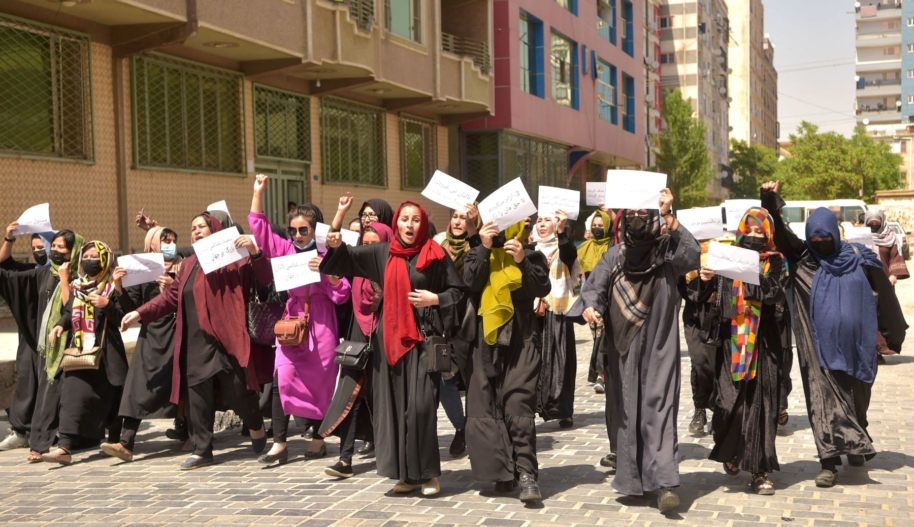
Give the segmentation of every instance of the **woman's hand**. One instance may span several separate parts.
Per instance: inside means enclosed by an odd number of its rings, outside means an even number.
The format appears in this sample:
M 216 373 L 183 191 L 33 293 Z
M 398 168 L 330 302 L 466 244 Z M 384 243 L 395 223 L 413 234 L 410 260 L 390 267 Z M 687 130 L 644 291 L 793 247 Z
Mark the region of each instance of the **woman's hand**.
M 556 217 L 555 215 L 557 221 L 556 226 L 556 236 L 565 231 L 565 227 L 568 220 L 568 217 L 566 212 L 560 209 L 556 211 Z
M 108 306 L 110 302 L 108 298 L 97 293 L 93 293 L 88 296 L 89 302 L 96 308 L 102 309 Z
M 250 237 L 243 235 L 236 238 L 236 239 L 234 244 L 236 248 L 245 248 L 251 256 L 259 255 L 261 251 Z
M 669 188 L 665 188 L 661 190 L 659 202 L 660 208 L 660 214 L 663 215 L 670 214 L 674 200 L 674 196 Z
M 705 282 L 709 281 L 716 275 L 715 271 L 706 267 L 701 267 L 699 274 L 701 280 Z
M 6 227 L 5 236 L 5 240 L 11 240 L 15 238 L 15 233 L 18 229 L 18 222 L 13 222 Z
M 70 274 L 69 269 L 70 263 L 69 261 L 60 265 L 58 270 L 59 277 L 62 284 L 68 284 L 69 282 Z
M 781 183 L 778 179 L 774 181 L 769 181 L 762 184 L 761 191 L 768 191 L 776 193 L 779 193 Z
M 259 194 L 261 195 L 265 192 L 268 185 L 269 177 L 264 174 L 258 174 L 255 176 L 255 180 L 253 189 L 255 194 Z
M 156 282 L 159 286 L 160 292 L 163 292 L 169 288 L 175 280 L 169 275 L 165 274 L 156 279 Z
M 492 249 L 493 240 L 499 233 L 499 231 L 496 222 L 490 222 L 483 225 L 479 233 L 482 243 L 487 249 Z
M 325 242 L 325 246 L 328 248 L 335 249 L 339 248 L 342 244 L 342 234 L 339 232 L 332 233 L 328 233 Z
M 602 322 L 602 316 L 592 307 L 587 307 L 581 315 L 588 324 L 598 324 Z
M 351 193 L 347 192 L 345 196 L 340 196 L 339 201 L 338 210 L 344 213 L 348 212 L 351 207 L 353 203 L 353 197 Z
M 434 306 L 439 304 L 439 300 L 438 295 L 426 290 L 417 290 L 412 292 L 408 293 L 409 302 L 412 303 L 414 307 L 419 308 Z
M 122 332 L 126 331 L 129 327 L 135 323 L 140 321 L 140 315 L 135 311 L 129 313 L 124 316 L 121 323 L 120 330 Z
M 309 262 L 309 269 L 313 272 L 319 272 L 319 267 L 322 261 L 322 257 L 313 257 Z
M 119 293 L 123 293 L 122 282 L 122 278 L 126 276 L 127 274 L 126 270 L 120 267 L 116 267 L 112 273 L 112 277 L 116 288 Z
M 49 333 L 48 337 L 50 344 L 55 344 L 56 340 L 60 338 L 64 331 L 61 326 L 55 326 Z
M 477 234 L 477 228 L 476 223 L 479 216 L 478 208 L 473 204 L 467 204 L 466 207 L 467 213 L 466 230 L 469 237 L 473 236 Z
M 897 283 L 897 277 L 897 276 L 893 275 L 889 276 L 890 285 L 895 286 Z
M 525 251 L 523 245 L 519 241 L 515 239 L 511 239 L 506 242 L 504 248 L 507 254 L 513 257 L 514 260 L 517 264 L 523 261 L 525 257 Z
M 153 221 L 147 216 L 140 212 L 135 218 L 135 223 L 137 227 L 145 231 L 147 231 L 154 227 L 158 227 L 159 225 L 158 221 Z

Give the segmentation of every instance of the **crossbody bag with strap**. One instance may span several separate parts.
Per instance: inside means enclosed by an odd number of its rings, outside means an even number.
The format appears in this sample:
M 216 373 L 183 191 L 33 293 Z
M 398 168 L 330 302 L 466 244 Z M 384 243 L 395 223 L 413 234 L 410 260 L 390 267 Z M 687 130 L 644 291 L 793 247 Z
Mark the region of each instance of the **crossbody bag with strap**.
M 310 284 L 305 288 L 305 295 L 304 316 L 290 316 L 287 308 L 284 317 L 275 323 L 274 330 L 278 344 L 284 346 L 298 346 L 303 344 L 308 335 L 310 319 Z
M 107 327 L 107 318 L 106 318 L 101 336 L 96 346 L 88 350 L 82 350 L 76 347 L 64 349 L 63 356 L 61 363 L 61 368 L 64 372 L 68 372 L 82 370 L 98 370 L 100 366 L 104 353 L 105 336 Z

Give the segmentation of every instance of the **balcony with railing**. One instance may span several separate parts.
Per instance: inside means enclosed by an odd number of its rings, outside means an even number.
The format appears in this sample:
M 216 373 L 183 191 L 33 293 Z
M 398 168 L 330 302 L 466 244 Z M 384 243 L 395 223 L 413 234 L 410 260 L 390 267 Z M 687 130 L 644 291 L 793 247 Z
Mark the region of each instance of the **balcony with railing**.
M 491 71 L 491 61 L 488 43 L 484 42 L 460 37 L 446 33 L 442 33 L 442 51 L 454 54 L 459 56 L 471 58 L 474 64 L 483 73 L 488 75 Z
M 375 11 L 375 0 L 337 0 L 338 3 L 343 3 L 348 6 L 350 18 L 356 22 L 357 26 L 360 30 L 370 32 L 372 25 L 376 22 Z

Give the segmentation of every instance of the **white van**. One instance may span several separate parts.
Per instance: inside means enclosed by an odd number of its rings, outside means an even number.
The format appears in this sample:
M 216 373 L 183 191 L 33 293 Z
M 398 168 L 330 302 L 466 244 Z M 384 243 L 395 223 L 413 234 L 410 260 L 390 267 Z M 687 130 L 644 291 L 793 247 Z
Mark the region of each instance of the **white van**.
M 781 210 L 782 217 L 792 230 L 800 239 L 805 239 L 805 222 L 809 215 L 818 208 L 823 207 L 830 209 L 841 219 L 842 226 L 846 230 L 852 226 L 851 220 L 856 221 L 860 214 L 866 212 L 868 206 L 860 199 L 838 199 L 831 200 L 787 201 L 785 206 Z

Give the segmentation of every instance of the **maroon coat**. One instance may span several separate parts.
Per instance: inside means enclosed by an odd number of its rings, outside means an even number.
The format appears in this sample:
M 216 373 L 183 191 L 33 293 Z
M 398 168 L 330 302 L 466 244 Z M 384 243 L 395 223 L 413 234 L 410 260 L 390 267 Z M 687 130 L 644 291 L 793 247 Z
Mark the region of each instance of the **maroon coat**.
M 265 361 L 252 357 L 252 346 L 247 327 L 246 305 L 249 300 L 252 282 L 255 276 L 258 284 L 269 284 L 272 280 L 272 270 L 268 259 L 264 257 L 245 259 L 206 275 L 200 269 L 192 286 L 201 329 L 213 337 L 223 346 L 227 353 L 236 359 L 239 365 L 247 369 L 247 384 L 250 389 L 259 391 L 257 364 L 264 365 Z M 177 313 L 172 382 L 171 402 L 178 404 L 182 385 L 181 358 L 183 331 L 183 293 L 184 285 L 198 261 L 195 255 L 185 259 L 177 276 L 170 288 L 137 310 L 143 323 L 147 324 L 170 314 Z M 263 352 L 262 348 L 254 347 L 253 353 Z M 271 378 L 272 372 L 270 367 L 264 374 Z

